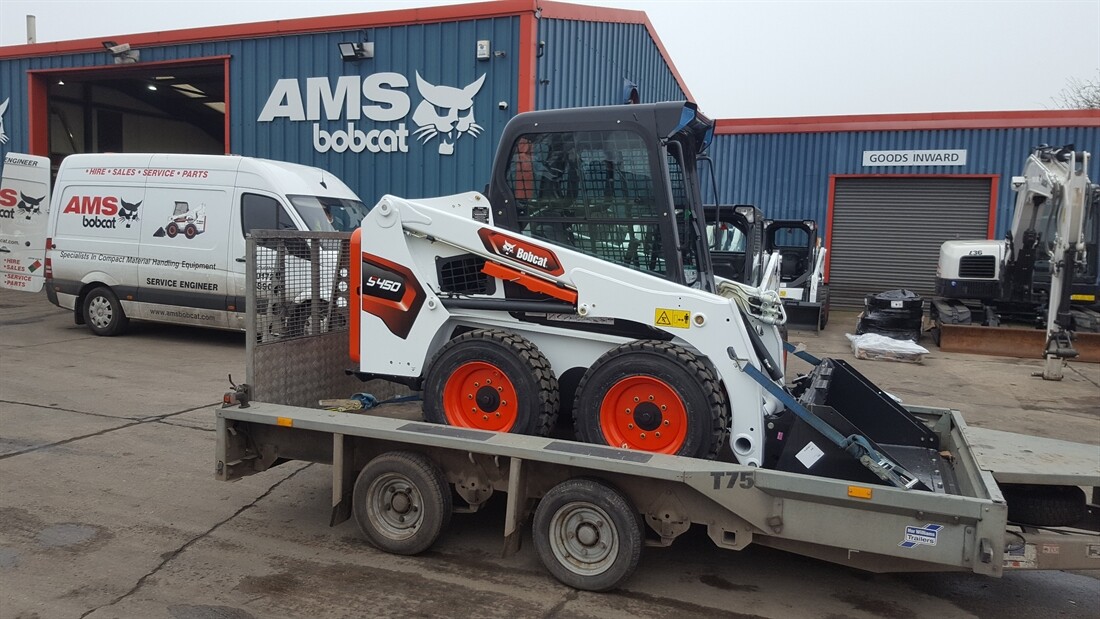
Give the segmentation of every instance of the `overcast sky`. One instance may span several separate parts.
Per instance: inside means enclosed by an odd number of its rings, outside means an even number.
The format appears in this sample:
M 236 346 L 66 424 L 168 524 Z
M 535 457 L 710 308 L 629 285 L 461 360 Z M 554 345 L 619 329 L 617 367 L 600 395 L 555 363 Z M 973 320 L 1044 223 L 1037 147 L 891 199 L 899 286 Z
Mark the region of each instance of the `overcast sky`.
M 1100 81 L 1100 0 L 940 2 L 897 0 L 889 2 L 697 1 L 644 0 L 632 2 L 578 0 L 578 4 L 645 10 L 696 100 L 708 115 L 718 118 L 961 111 L 1054 109 L 1056 96 L 1071 78 Z M 130 1 L 0 0 L 0 46 L 26 42 L 25 15 L 36 14 L 38 42 L 43 42 L 321 15 L 330 15 L 460 3 L 447 1 L 209 0 L 134 0 Z

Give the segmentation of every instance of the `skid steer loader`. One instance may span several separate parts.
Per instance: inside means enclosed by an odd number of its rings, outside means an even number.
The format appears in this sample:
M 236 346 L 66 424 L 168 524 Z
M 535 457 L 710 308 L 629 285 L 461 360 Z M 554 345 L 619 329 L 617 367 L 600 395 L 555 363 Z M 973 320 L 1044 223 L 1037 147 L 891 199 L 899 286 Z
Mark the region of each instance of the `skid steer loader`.
M 531 112 L 513 117 L 502 134 L 487 191 L 414 201 L 384 195 L 353 236 L 351 281 L 359 283 L 353 299 L 350 351 L 362 379 L 384 378 L 423 390 L 426 420 L 472 429 L 546 435 L 553 426 L 563 398 L 572 400 L 573 427 L 581 442 L 647 452 L 714 458 L 727 446 L 738 463 L 943 492 L 950 489 L 949 467 L 939 466 L 938 436 L 842 361 L 807 359 L 819 365 L 792 390 L 784 385 L 783 344 L 778 328 L 785 320 L 779 287 L 779 255 L 770 256 L 758 287 L 714 276 L 696 167 L 713 133 L 713 123 L 689 103 L 671 103 Z

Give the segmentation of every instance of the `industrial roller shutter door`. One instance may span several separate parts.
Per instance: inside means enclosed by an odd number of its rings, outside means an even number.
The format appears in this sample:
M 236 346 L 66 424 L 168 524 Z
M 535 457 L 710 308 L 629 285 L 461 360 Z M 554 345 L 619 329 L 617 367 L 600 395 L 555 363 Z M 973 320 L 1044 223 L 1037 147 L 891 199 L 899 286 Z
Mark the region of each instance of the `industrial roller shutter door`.
M 836 179 L 831 230 L 830 263 L 829 277 L 831 302 L 834 307 L 862 308 L 864 295 L 896 288 L 908 288 L 927 298 L 933 294 L 939 248 L 944 241 L 955 239 L 986 239 L 988 230 L 991 179 L 985 178 L 840 178 Z

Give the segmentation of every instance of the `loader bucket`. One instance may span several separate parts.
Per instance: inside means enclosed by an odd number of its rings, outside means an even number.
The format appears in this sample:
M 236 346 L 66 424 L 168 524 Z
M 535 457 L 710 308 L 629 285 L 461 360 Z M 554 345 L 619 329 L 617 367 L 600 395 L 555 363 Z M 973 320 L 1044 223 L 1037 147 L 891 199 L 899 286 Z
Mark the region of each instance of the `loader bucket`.
M 951 469 L 940 454 L 939 436 L 886 393 L 877 387 L 845 361 L 824 358 L 811 375 L 809 385 L 799 398 L 799 402 L 810 412 L 845 437 L 856 435 L 865 437 L 876 449 L 915 476 L 920 482 L 913 488 L 941 493 L 957 493 L 957 484 Z M 880 484 L 884 482 L 858 460 L 797 416 L 781 438 L 777 469 L 863 483 Z
M 819 331 L 822 327 L 823 322 L 822 317 L 823 308 L 821 304 L 815 303 L 799 303 L 799 304 L 784 302 L 784 307 L 787 317 L 787 327 L 793 330 L 798 330 Z

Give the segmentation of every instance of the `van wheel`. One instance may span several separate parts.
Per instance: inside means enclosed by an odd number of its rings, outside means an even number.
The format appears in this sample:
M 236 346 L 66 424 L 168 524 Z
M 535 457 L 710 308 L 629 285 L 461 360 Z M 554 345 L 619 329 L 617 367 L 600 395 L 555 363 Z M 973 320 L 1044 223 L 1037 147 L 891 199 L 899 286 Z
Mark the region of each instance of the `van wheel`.
M 125 315 L 116 295 L 107 286 L 99 286 L 90 291 L 84 298 L 83 307 L 83 314 L 84 322 L 95 335 L 102 336 L 112 336 L 120 334 L 126 329 L 129 320 Z
M 188 224 L 184 230 L 185 237 L 188 239 L 192 239 L 198 234 L 197 227 L 193 224 Z
M 169 223 L 165 230 L 166 233 L 169 238 L 173 238 L 177 236 L 179 232 L 179 226 L 174 222 Z

